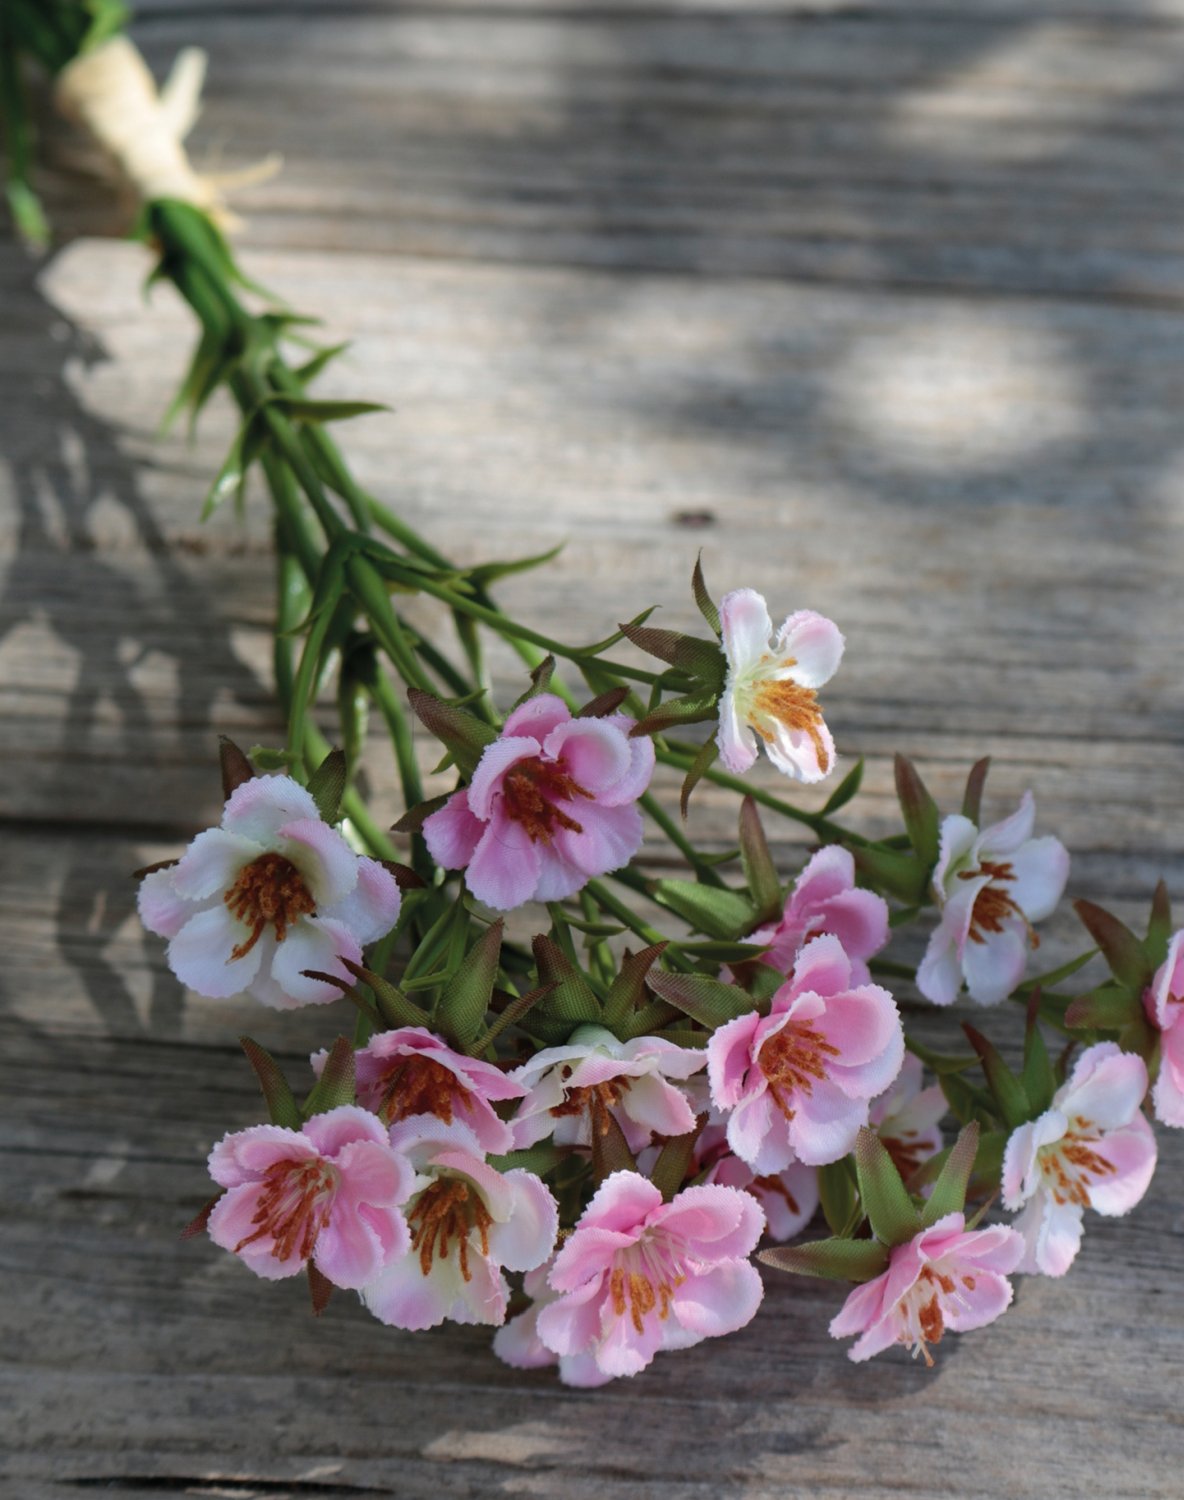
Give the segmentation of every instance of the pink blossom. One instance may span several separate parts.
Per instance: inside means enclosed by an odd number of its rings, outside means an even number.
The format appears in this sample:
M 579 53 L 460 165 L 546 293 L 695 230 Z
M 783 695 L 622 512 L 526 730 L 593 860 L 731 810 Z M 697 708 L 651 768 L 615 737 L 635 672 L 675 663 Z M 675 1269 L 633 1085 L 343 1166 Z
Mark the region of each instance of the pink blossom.
M 1160 1034 L 1160 1065 L 1153 1093 L 1155 1116 L 1164 1124 L 1175 1127 L 1184 1126 L 1184 930 L 1173 935 L 1166 956 L 1143 999 L 1147 1015 Z
M 562 900 L 578 892 L 589 879 L 626 865 L 641 845 L 644 825 L 636 802 L 649 785 L 656 757 L 649 737 L 628 738 L 634 721 L 623 714 L 575 719 L 559 697 L 542 693 L 511 712 L 498 739 L 486 747 L 470 782 L 424 822 L 423 832 L 433 859 L 445 869 L 465 869 L 468 890 L 487 905 L 505 911 L 531 900 Z
M 1032 924 L 1051 914 L 1061 898 L 1068 876 L 1069 855 L 1056 837 L 1032 838 L 1035 810 L 1031 792 L 1026 792 L 1015 815 L 980 832 L 968 818 L 957 814 L 943 820 L 933 887 L 942 915 L 918 970 L 917 983 L 922 994 L 936 1005 L 952 1004 L 964 982 L 971 998 L 980 1004 L 991 1005 L 1007 997 L 1023 978 L 1029 949 L 1039 945 Z
M 834 844 L 816 852 L 799 875 L 778 922 L 754 931 L 747 941 L 771 945 L 760 961 L 788 974 L 806 941 L 827 932 L 838 938 L 852 965 L 852 980 L 863 985 L 871 981 L 866 961 L 882 950 L 889 940 L 889 916 L 887 904 L 879 894 L 856 887 L 854 858 L 848 850 Z
M 1066 1083 L 1054 1095 L 1051 1107 L 1037 1119 L 1013 1130 L 1005 1149 L 1002 1173 L 1003 1204 L 1010 1210 L 1024 1209 L 1013 1224 L 1026 1244 L 1020 1271 L 1058 1276 L 1066 1274 L 1080 1246 L 1084 1210 L 1087 1206 L 1104 1215 L 1119 1216 L 1129 1212 L 1142 1198 L 1153 1175 L 1157 1154 L 1154 1133 L 1140 1109 L 1149 1083 L 1142 1058 L 1122 1051 L 1114 1042 L 1101 1042 L 1083 1051 Z
M 498 1329 L 493 1338 L 493 1351 L 501 1360 L 515 1368 L 532 1369 L 558 1365 L 560 1378 L 565 1384 L 586 1388 L 602 1385 L 614 1378 L 599 1369 L 592 1354 L 583 1351 L 578 1354 L 559 1356 L 540 1339 L 538 1332 L 538 1319 L 542 1310 L 559 1299 L 560 1294 L 548 1285 L 548 1276 L 554 1262 L 553 1258 L 524 1275 L 522 1289 L 530 1300 L 528 1306 Z
M 939 1124 L 949 1107 L 939 1084 L 922 1089 L 923 1073 L 920 1059 L 907 1053 L 897 1079 L 889 1089 L 872 1101 L 869 1120 L 906 1183 L 924 1162 L 943 1149 L 943 1139 Z
M 521 1098 L 526 1090 L 494 1065 L 456 1052 L 441 1039 L 423 1027 L 406 1027 L 376 1034 L 367 1045 L 354 1053 L 359 1102 L 389 1125 L 412 1115 L 430 1114 L 450 1125 L 455 1118 L 471 1130 L 483 1151 L 498 1154 L 513 1149 L 512 1129 L 495 1112 L 492 1102 Z M 318 1078 L 328 1054 L 323 1050 L 310 1059 Z
M 237 1255 L 259 1276 L 276 1280 L 297 1274 L 310 1260 L 325 1277 L 339 1287 L 358 1289 L 410 1246 L 410 1234 L 400 1207 L 410 1193 L 414 1176 L 409 1164 L 392 1150 L 385 1130 L 375 1116 L 356 1106 L 342 1106 L 311 1118 L 299 1131 L 265 1124 L 224 1136 L 208 1157 L 211 1177 L 226 1190 L 209 1215 L 208 1232 L 215 1243 Z
M 848 1357 L 862 1362 L 898 1342 L 933 1365 L 928 1346 L 939 1342 L 945 1331 L 964 1332 L 987 1325 L 1003 1313 L 1013 1297 L 1007 1276 L 1016 1268 L 1024 1247 L 1017 1232 L 1002 1225 L 967 1232 L 963 1213 L 949 1213 L 908 1242 L 892 1249 L 887 1271 L 852 1291 L 828 1330 L 836 1338 L 860 1334 Z
M 773 641 L 773 628 L 764 597 L 746 587 L 725 595 L 720 608 L 723 647 L 727 660 L 727 676 L 721 701 L 717 740 L 724 764 L 736 775 L 749 770 L 756 761 L 758 736 L 774 766 L 793 779 L 817 783 L 834 768 L 834 742 L 816 700 L 816 692 L 836 671 L 843 653 L 843 637 L 831 620 L 811 611 L 800 611 L 788 617 Z
M 558 1213 L 554 1198 L 538 1176 L 521 1168 L 502 1173 L 489 1164 L 474 1133 L 457 1120 L 448 1126 L 431 1114 L 404 1118 L 390 1128 L 390 1145 L 407 1159 L 416 1172 L 412 1192 L 403 1209 L 412 1234 L 408 1254 L 391 1261 L 361 1289 L 362 1301 L 381 1322 L 407 1329 L 430 1329 L 447 1318 L 464 1323 L 502 1324 L 509 1290 L 501 1269 L 530 1270 L 542 1264 L 552 1252 L 558 1230 Z
M 700 1049 L 684 1048 L 662 1038 L 645 1036 L 623 1043 L 603 1026 L 579 1026 L 566 1045 L 543 1049 L 509 1075 L 526 1092 L 512 1124 L 515 1148 L 523 1149 L 551 1135 L 558 1145 L 590 1145 L 593 1130 L 603 1134 L 609 1127 L 607 1116 L 612 1115 L 621 1126 L 632 1151 L 648 1145 L 653 1135 L 676 1136 L 693 1129 L 696 1115 L 685 1094 L 668 1080 L 685 1080 L 705 1067 L 707 1055 Z
M 869 1100 L 892 1084 L 903 1062 L 905 1043 L 893 996 L 880 986 L 853 984 L 851 963 L 837 938 L 825 934 L 808 942 L 797 959 L 791 979 L 776 992 L 767 1017 L 754 1010 L 719 1027 L 708 1044 L 708 1070 L 714 1105 L 727 1113 L 727 1137 L 732 1150 L 759 1175 L 781 1172 L 795 1159 L 816 1166 L 838 1160 L 852 1149 L 858 1130 L 869 1121 Z
M 198 994 L 221 999 L 245 990 L 269 1007 L 285 1009 L 340 999 L 340 991 L 329 983 L 305 978 L 305 969 L 351 977 L 342 960 L 361 962 L 362 946 L 387 933 L 398 915 L 401 895 L 391 874 L 376 860 L 357 856 L 337 831 L 324 823 L 310 793 L 287 775 L 248 779 L 236 789 L 226 803 L 220 827 L 200 832 L 176 864 L 145 876 L 138 895 L 141 920 L 150 931 L 169 939 L 168 960 L 174 974 Z
M 820 1202 L 817 1169 L 795 1160 L 780 1172 L 759 1176 L 727 1147 L 725 1122 L 707 1124 L 696 1143 L 695 1166 L 704 1183 L 722 1185 L 747 1191 L 754 1197 L 765 1213 L 767 1237 L 779 1242 L 785 1242 L 797 1235 L 810 1222 Z
M 760 1237 L 764 1216 L 750 1194 L 715 1185 L 687 1187 L 667 1204 L 654 1184 L 635 1172 L 615 1172 L 602 1183 L 555 1259 L 548 1281 L 558 1297 L 538 1311 L 536 1329 L 540 1343 L 561 1356 L 561 1377 L 571 1384 L 587 1385 L 645 1369 L 659 1350 L 689 1347 L 707 1337 L 729 1333 L 745 1325 L 755 1313 L 763 1293 L 759 1275 L 747 1259 Z

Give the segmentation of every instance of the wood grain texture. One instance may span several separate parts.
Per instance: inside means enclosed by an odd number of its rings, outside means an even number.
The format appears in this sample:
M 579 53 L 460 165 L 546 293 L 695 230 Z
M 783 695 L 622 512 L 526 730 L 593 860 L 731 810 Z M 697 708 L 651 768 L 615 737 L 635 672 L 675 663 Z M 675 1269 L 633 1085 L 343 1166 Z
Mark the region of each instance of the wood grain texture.
M 210 92 L 196 147 L 234 164 L 282 147 L 285 173 L 244 196 L 248 269 L 355 345 L 324 391 L 390 401 L 396 411 L 340 431 L 360 478 L 461 561 L 570 543 L 555 565 L 499 591 L 520 616 L 572 640 L 590 640 L 652 601 L 670 626 L 695 626 L 687 583 L 699 547 L 714 591 L 750 583 L 780 611 L 810 605 L 841 620 L 849 655 L 826 700 L 842 754 L 869 757 L 857 826 L 874 833 L 892 824 L 891 752 L 914 753 L 947 807 L 977 755 L 995 756 L 987 810 L 1003 812 L 1027 785 L 1075 855 L 1071 889 L 1139 918 L 1161 872 L 1184 898 L 1181 619 L 1184 351 L 1180 170 L 1184 12 L 1179 0 L 927 0 L 635 4 L 518 0 L 410 5 L 151 1 L 135 33 L 158 70 L 187 41 L 211 51 Z M 235 1038 L 249 1029 L 297 1075 L 336 1018 L 185 997 L 136 923 L 130 869 L 174 851 L 216 809 L 215 733 L 274 743 L 282 733 L 269 686 L 270 538 L 264 505 L 199 526 L 200 497 L 234 431 L 230 410 L 214 406 L 192 443 L 155 431 L 193 339 L 188 315 L 164 290 L 142 306 L 143 250 L 85 239 L 40 268 L 0 245 L 0 807 L 3 811 L 0 1214 L 0 1486 L 22 1500 L 86 1496 L 562 1496 L 566 1500 L 767 1500 L 775 1496 L 1174 1500 L 1180 1492 L 1184 1153 L 1168 1131 L 1151 1194 L 1128 1221 L 1091 1220 L 1080 1260 L 1065 1281 L 1024 1281 L 1008 1317 L 970 1339 L 944 1341 L 933 1373 L 896 1355 L 856 1368 L 825 1332 L 838 1292 L 770 1274 L 765 1307 L 747 1330 L 596 1393 L 499 1366 L 479 1329 L 412 1337 L 380 1328 L 345 1294 L 314 1324 L 302 1285 L 263 1286 L 228 1257 L 175 1235 L 205 1198 L 208 1144 L 259 1115 Z M 75 145 L 56 133 L 45 198 L 79 232 L 116 224 L 108 198 L 65 169 Z M 732 841 L 733 799 L 704 789 L 691 831 L 718 849 Z M 379 812 L 399 812 L 394 776 L 375 737 L 366 769 Z M 1068 915 L 1049 925 L 1041 960 L 1067 956 L 1081 941 Z M 770 826 L 779 863 L 791 870 L 806 848 L 798 827 Z M 503 702 L 519 691 L 512 656 L 492 662 Z M 440 615 L 412 600 L 421 628 L 442 631 Z

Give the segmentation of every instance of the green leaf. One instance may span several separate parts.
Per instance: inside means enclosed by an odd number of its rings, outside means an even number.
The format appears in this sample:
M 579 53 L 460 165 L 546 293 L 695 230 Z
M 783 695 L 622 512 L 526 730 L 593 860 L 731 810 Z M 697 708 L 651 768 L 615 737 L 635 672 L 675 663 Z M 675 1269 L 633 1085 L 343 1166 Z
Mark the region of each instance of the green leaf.
M 975 1065 L 978 1059 L 976 1055 L 949 1056 L 935 1052 L 919 1042 L 912 1035 L 906 1035 L 906 1048 L 940 1078 L 945 1075 L 962 1073 Z
M 504 1031 L 522 1021 L 536 1004 L 548 997 L 555 988 L 553 984 L 544 984 L 520 996 L 508 997 L 505 1007 L 471 1048 L 471 1056 L 481 1057 Z
M 939 814 L 937 806 L 912 762 L 903 755 L 897 754 L 894 763 L 897 794 L 911 844 L 920 862 L 927 868 L 936 862 L 939 845 Z
M 1161 879 L 1158 883 L 1153 896 L 1145 943 L 1145 948 L 1152 965 L 1157 968 L 1165 961 L 1169 942 L 1173 931 L 1170 898 L 1165 882 Z
M 981 823 L 981 804 L 986 779 L 991 763 L 991 757 L 984 757 L 975 763 L 968 775 L 961 811 L 963 815 L 978 827 Z
M 682 1187 L 692 1163 L 695 1145 L 708 1118 L 705 1114 L 698 1117 L 695 1125 L 690 1131 L 667 1140 L 660 1150 L 650 1174 L 650 1179 L 662 1194 L 665 1202 L 670 1203 Z
M 348 774 L 346 758 L 343 751 L 335 748 L 331 750 L 309 779 L 307 789 L 316 804 L 322 820 L 331 826 L 336 824 L 340 817 L 341 801 L 346 789 Z
M 755 909 L 752 925 L 757 926 L 776 920 L 781 917 L 784 901 L 784 892 L 771 855 L 755 801 L 751 796 L 745 796 L 742 801 L 739 817 L 739 842 L 742 863 L 749 892 Z
M 921 904 L 925 898 L 930 868 L 923 862 L 912 856 L 887 849 L 880 845 L 848 845 L 859 871 L 872 886 L 877 887 L 910 906 Z
M 293 373 L 302 385 L 308 385 L 317 378 L 332 361 L 348 350 L 351 344 L 347 341 L 320 349 L 308 360 L 295 367 Z
M 591 1140 L 594 1177 L 598 1184 L 617 1171 L 637 1171 L 637 1165 L 618 1122 L 611 1112 L 606 1109 L 593 1116 Z
M 735 940 L 754 926 L 756 914 L 750 901 L 739 893 L 726 888 L 705 886 L 697 882 L 674 879 L 663 879 L 650 884 L 650 893 L 657 901 L 680 916 L 695 929 L 717 939 Z
M 542 1178 L 569 1155 L 569 1151 L 550 1140 L 544 1140 L 530 1147 L 487 1158 L 488 1163 L 496 1172 L 503 1173 L 518 1169 L 529 1171 Z
M 1117 918 L 1100 906 L 1083 899 L 1074 902 L 1074 908 L 1108 963 L 1114 977 L 1122 983 L 1140 991 L 1149 984 L 1153 975 L 1153 968 L 1145 948 L 1138 938 Z
M 977 1122 L 973 1121 L 964 1127 L 948 1155 L 930 1196 L 920 1213 L 923 1227 L 930 1227 L 946 1214 L 964 1211 L 967 1190 L 978 1149 L 980 1131 Z
M 298 1104 L 282 1071 L 272 1055 L 247 1035 L 238 1040 L 259 1081 L 271 1124 L 300 1131 L 303 1121 Z
M 1056 1088 L 1056 1082 L 1046 1046 L 1038 1022 L 1042 991 L 1037 987 L 1031 992 L 1027 1014 L 1023 1063 L 1020 1080 L 1034 1118 L 1042 1114 L 1050 1107 Z
M 888 1268 L 889 1252 L 886 1246 L 874 1240 L 831 1238 L 791 1247 L 779 1247 L 758 1252 L 758 1259 L 776 1269 L 833 1280 L 862 1283 L 873 1280 Z
M 855 1146 L 855 1161 L 861 1202 L 876 1237 L 883 1244 L 890 1247 L 905 1243 L 918 1232 L 918 1216 L 896 1166 L 886 1148 L 873 1130 L 865 1126 L 860 1129 Z
M 704 694 L 699 693 L 667 699 L 645 714 L 630 730 L 630 738 L 662 732 L 673 727 L 714 720 L 718 715 L 717 705 L 718 699 L 716 693 Z
M 619 625 L 620 631 L 632 644 L 697 679 L 718 694 L 723 688 L 726 672 L 726 659 L 718 641 L 708 641 L 679 632 L 629 623 Z
M 412 833 L 419 832 L 427 818 L 444 806 L 454 794 L 446 793 L 427 800 L 408 810 L 392 826 L 391 831 L 397 833 Z
M 413 688 L 408 691 L 408 699 L 414 712 L 427 729 L 446 746 L 466 780 L 471 777 L 486 747 L 498 738 L 498 731 L 491 725 L 473 715 L 426 692 Z
M 712 1030 L 739 1016 L 750 1013 L 754 1008 L 752 998 L 742 990 L 705 975 L 666 972 L 655 968 L 648 978 L 649 987 L 658 997 Z
M 492 923 L 468 952 L 443 990 L 436 1013 L 436 1021 L 439 1029 L 463 1050 L 468 1051 L 485 1028 L 485 1020 L 498 970 L 504 927 L 503 919 L 499 918 Z
M 230 495 L 241 495 L 251 464 L 257 459 L 266 443 L 266 437 L 262 429 L 256 426 L 256 416 L 253 412 L 244 422 L 235 438 L 227 455 L 205 496 L 200 514 L 200 521 L 205 522 Z
M 1094 948 L 1068 961 L 1054 970 L 1025 981 L 1017 987 L 1017 991 L 1022 994 L 1036 988 L 1046 990 L 1056 985 L 1080 970 L 1095 956 L 1098 950 Z
M 629 696 L 629 688 L 625 686 L 617 686 L 609 689 L 599 694 L 580 708 L 574 716 L 578 718 L 598 718 L 615 714 Z
M 387 1028 L 392 1029 L 409 1026 L 430 1027 L 431 1019 L 427 1012 L 404 995 L 402 991 L 382 976 L 360 964 L 343 958 L 342 962 L 353 975 L 368 986 L 373 993 L 379 1014 Z
M 717 740 L 713 737 L 705 742 L 697 752 L 685 776 L 680 792 L 680 812 L 684 822 L 688 816 L 689 801 L 691 794 L 698 783 L 710 768 L 719 755 L 719 750 Z
M 860 757 L 832 794 L 821 810 L 821 817 L 828 817 L 840 810 L 852 800 L 858 792 L 862 784 L 865 765 L 864 757 Z
M 256 776 L 255 770 L 250 761 L 241 749 L 226 736 L 222 735 L 218 737 L 221 775 L 224 798 L 228 800 L 237 787 Z
M 1108 983 L 1091 992 L 1087 992 L 1075 998 L 1065 1012 L 1065 1025 L 1072 1030 L 1122 1030 L 1142 1011 L 1141 995 L 1134 993 L 1126 986 Z
M 306 1119 L 355 1102 L 355 1069 L 353 1044 L 347 1037 L 339 1036 L 331 1048 L 319 1078 L 304 1103 L 303 1112 Z
M 746 963 L 759 958 L 768 951 L 770 944 L 708 939 L 704 940 L 678 941 L 671 944 L 681 954 L 712 963 L 736 965 Z M 786 982 L 785 976 L 781 975 L 781 984 Z
M 842 1235 L 857 1208 L 856 1188 L 849 1165 L 850 1158 L 844 1158 L 817 1168 L 820 1202 L 827 1225 L 835 1235 Z
M 667 942 L 660 942 L 635 953 L 627 953 L 621 963 L 620 968 L 609 989 L 604 1003 L 603 1024 L 616 1033 L 646 1001 L 646 979 L 655 963 L 667 947 Z
M 531 570 L 543 565 L 556 557 L 564 549 L 565 543 L 562 542 L 544 552 L 524 558 L 504 561 L 494 561 L 466 570 L 465 576 L 473 583 L 481 587 L 485 587 L 503 578 Z
M 718 608 L 709 593 L 703 576 L 700 553 L 697 557 L 692 576 L 692 590 L 697 607 L 717 638 L 721 636 L 721 626 Z
M 514 707 L 518 707 L 532 698 L 548 691 L 556 665 L 555 656 L 548 654 L 529 673 L 531 686 L 515 700 Z
M 360 400 L 325 400 L 296 395 L 285 392 L 278 392 L 266 398 L 265 405 L 277 407 L 290 417 L 299 420 L 320 423 L 328 423 L 391 410 L 387 404 Z
M 603 1024 L 600 1004 L 588 980 L 557 943 L 541 933 L 533 939 L 532 948 L 538 969 L 540 982 L 555 986 L 542 1009 L 548 1017 L 565 1024 L 569 1032 L 581 1024 Z
M 1022 1083 L 1009 1068 L 993 1043 L 968 1022 L 963 1022 L 963 1030 L 978 1055 L 991 1093 L 1003 1122 L 1011 1131 L 1033 1118 L 1032 1107 Z

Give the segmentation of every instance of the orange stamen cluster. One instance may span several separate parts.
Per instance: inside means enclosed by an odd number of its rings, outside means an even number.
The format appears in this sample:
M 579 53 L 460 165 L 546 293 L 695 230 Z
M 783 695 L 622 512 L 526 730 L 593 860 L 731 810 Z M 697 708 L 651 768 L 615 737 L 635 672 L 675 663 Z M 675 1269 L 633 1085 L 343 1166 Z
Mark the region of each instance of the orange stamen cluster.
M 274 1238 L 271 1255 L 282 1262 L 296 1253 L 302 1261 L 310 1257 L 320 1231 L 329 1224 L 337 1177 L 332 1166 L 320 1158 L 276 1161 L 263 1172 L 263 1185 L 252 1222 L 257 1228 L 234 1247 L 234 1253 L 267 1236 Z
M 469 1231 L 475 1226 L 478 1232 L 482 1255 L 489 1256 L 488 1232 L 493 1220 L 479 1192 L 458 1178 L 439 1178 L 425 1189 L 406 1216 L 412 1232 L 411 1250 L 418 1253 L 421 1272 L 425 1277 L 430 1274 L 434 1258 L 447 1260 L 452 1240 L 456 1241 L 461 1274 L 466 1283 L 473 1278 L 469 1262 Z
M 235 883 L 222 898 L 233 916 L 250 928 L 249 937 L 232 950 L 231 960 L 239 960 L 251 951 L 269 925 L 274 925 L 277 943 L 283 941 L 289 928 L 299 917 L 315 913 L 315 902 L 296 866 L 285 856 L 269 851 L 244 867 Z
M 823 717 L 814 692 L 789 679 L 762 678 L 755 687 L 752 699 L 754 713 L 749 720 L 752 727 L 767 744 L 775 738 L 771 730 L 760 722 L 761 717 L 774 719 L 790 730 L 805 733 L 813 746 L 820 771 L 826 773 L 830 767 L 830 757 L 821 732 Z M 780 664 L 788 668 L 795 664 L 792 658 Z
M 643 1333 L 645 1317 L 657 1307 L 659 1319 L 665 1320 L 669 1316 L 674 1289 L 686 1278 L 676 1275 L 671 1281 L 659 1280 L 656 1285 L 651 1276 L 642 1272 L 615 1266 L 610 1274 L 609 1289 L 614 1312 L 620 1318 L 628 1310 L 632 1324 L 637 1333 Z
M 838 1049 L 810 1025 L 790 1022 L 764 1042 L 758 1055 L 758 1062 L 775 1103 L 787 1120 L 792 1119 L 795 1112 L 785 1096 L 795 1091 L 811 1094 L 814 1081 L 823 1081 L 826 1076 L 827 1059 L 839 1056 Z
M 1030 947 L 1035 950 L 1039 945 L 1039 938 L 1023 912 L 1000 883 L 1015 880 L 1013 866 L 1008 862 L 994 862 L 983 860 L 978 869 L 959 871 L 959 879 L 972 880 L 984 875 L 990 876 L 990 883 L 979 892 L 975 899 L 968 935 L 970 940 L 981 945 L 986 942 L 986 933 L 998 934 L 1004 930 L 1004 921 L 1011 917 L 1018 918 L 1027 929 Z
M 1076 1129 L 1070 1131 L 1059 1141 L 1041 1149 L 1041 1168 L 1049 1184 L 1054 1199 L 1058 1204 L 1073 1203 L 1085 1208 L 1090 1205 L 1089 1179 L 1115 1174 L 1118 1168 L 1092 1148 L 1101 1138 L 1096 1134 L 1088 1134 L 1089 1123 L 1079 1118 L 1074 1121 Z
M 791 1212 L 796 1215 L 800 1212 L 799 1205 L 781 1177 L 774 1175 L 754 1177 L 750 1187 L 782 1198 Z
M 450 1125 L 453 1121 L 456 1098 L 466 1100 L 470 1092 L 455 1073 L 434 1059 L 418 1054 L 398 1057 L 384 1079 L 385 1093 L 379 1114 L 384 1123 L 391 1124 L 413 1115 L 430 1114 Z
M 534 757 L 516 763 L 505 775 L 502 782 L 503 807 L 508 817 L 522 826 L 532 842 L 550 845 L 558 827 L 578 834 L 583 831 L 582 825 L 556 804 L 558 800 L 570 801 L 576 798 L 591 798 L 591 793 L 577 783 L 559 763 Z
M 550 1113 L 556 1117 L 580 1115 L 586 1111 L 590 1114 L 591 1128 L 593 1135 L 606 1136 L 611 1128 L 611 1109 L 619 1104 L 630 1083 L 627 1077 L 603 1081 L 598 1084 L 571 1089 L 566 1095 L 564 1101 L 551 1109 Z

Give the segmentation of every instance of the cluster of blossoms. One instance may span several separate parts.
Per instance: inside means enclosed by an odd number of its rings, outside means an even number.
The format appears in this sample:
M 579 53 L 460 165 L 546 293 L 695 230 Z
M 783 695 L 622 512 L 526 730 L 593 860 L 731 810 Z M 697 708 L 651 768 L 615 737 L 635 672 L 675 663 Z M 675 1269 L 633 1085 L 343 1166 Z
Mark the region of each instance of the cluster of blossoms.
M 1078 907 L 1113 976 L 1084 996 L 1058 996 L 1053 986 L 1077 967 L 1025 984 L 1036 924 L 1056 909 L 1068 878 L 1068 854 L 1055 837 L 1035 837 L 1032 795 L 1004 822 L 978 827 L 984 765 L 972 771 L 962 812 L 943 817 L 908 761 L 896 769 L 906 837 L 875 844 L 815 818 L 822 844 L 785 888 L 750 799 L 739 817 L 743 886 L 695 855 L 693 880 L 640 881 L 634 862 L 658 751 L 680 764 L 660 735 L 678 723 L 713 718 L 717 729 L 688 767 L 684 799 L 718 752 L 732 774 L 750 770 L 763 743 L 772 765 L 803 783 L 830 775 L 837 756 L 816 695 L 839 665 L 844 641 L 833 623 L 809 611 L 793 614 L 776 634 L 761 596 L 743 589 L 704 609 L 717 641 L 622 626 L 632 642 L 671 664 L 646 712 L 624 712 L 624 688 L 576 710 L 541 675 L 499 728 L 419 691 L 411 700 L 462 774 L 455 791 L 408 815 L 420 843 L 418 870 L 359 855 L 337 828 L 344 764 L 325 764 L 306 787 L 288 774 L 259 775 L 234 751 L 221 826 L 199 834 L 179 859 L 145 873 L 139 905 L 145 926 L 168 940 L 169 965 L 196 992 L 218 999 L 244 991 L 271 1008 L 353 1001 L 356 1031 L 310 1059 L 315 1085 L 302 1108 L 268 1054 L 249 1042 L 271 1120 L 224 1136 L 208 1162 L 220 1193 L 205 1218 L 211 1238 L 268 1280 L 307 1272 L 318 1311 L 332 1286 L 355 1291 L 375 1318 L 411 1330 L 450 1320 L 496 1326 L 495 1353 L 519 1368 L 556 1365 L 563 1382 L 586 1387 L 642 1371 L 657 1354 L 742 1328 L 764 1295 L 753 1253 L 784 1269 L 857 1282 L 830 1328 L 860 1361 L 898 1342 L 924 1358 L 945 1333 L 982 1327 L 1010 1305 L 1012 1273 L 1064 1275 L 1080 1249 L 1085 1210 L 1123 1215 L 1145 1195 L 1157 1158 L 1148 1107 L 1167 1125 L 1184 1125 L 1184 932 L 1173 935 L 1161 892 L 1144 941 L 1089 902 Z M 967 1023 L 987 1089 L 968 1087 L 966 1057 L 947 1057 L 906 1034 L 895 988 L 908 971 L 883 957 L 896 926 L 935 906 L 937 911 L 914 987 L 934 1007 L 1022 1000 L 1028 1009 L 1022 1073 Z M 662 938 L 601 882 L 616 874 L 621 892 L 644 891 L 692 929 L 689 938 Z M 499 913 L 546 902 L 548 923 L 529 951 L 504 941 Z M 1050 1021 L 1085 1044 L 1054 1068 L 1041 1031 Z M 613 947 L 610 916 L 646 940 L 641 952 Z M 994 1191 L 1011 1222 L 978 1223 Z M 801 1240 L 821 1208 L 831 1236 Z

